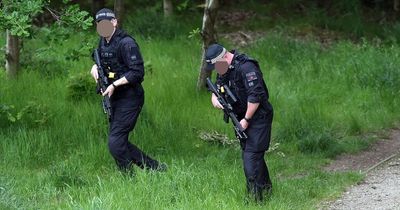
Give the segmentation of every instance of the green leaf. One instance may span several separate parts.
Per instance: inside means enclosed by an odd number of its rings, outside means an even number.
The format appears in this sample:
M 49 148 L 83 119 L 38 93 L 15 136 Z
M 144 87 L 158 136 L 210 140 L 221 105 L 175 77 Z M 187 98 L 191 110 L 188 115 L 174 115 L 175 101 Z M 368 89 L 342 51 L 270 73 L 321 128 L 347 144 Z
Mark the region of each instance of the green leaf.
M 11 113 L 8 113 L 8 120 L 14 123 L 15 121 L 16 123 L 16 118 L 14 116 L 13 117 Z

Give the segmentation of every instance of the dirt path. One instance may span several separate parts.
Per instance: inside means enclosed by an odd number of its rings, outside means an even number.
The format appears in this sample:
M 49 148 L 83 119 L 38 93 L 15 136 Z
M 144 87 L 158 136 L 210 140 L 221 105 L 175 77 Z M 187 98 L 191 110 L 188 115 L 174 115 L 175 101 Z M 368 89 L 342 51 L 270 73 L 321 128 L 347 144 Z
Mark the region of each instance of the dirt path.
M 340 157 L 330 165 L 326 167 L 326 170 L 335 171 L 344 171 L 353 170 L 367 173 L 366 179 L 361 183 L 348 189 L 342 196 L 341 198 L 326 205 L 324 205 L 323 209 L 361 209 L 365 210 L 370 209 L 391 209 L 400 210 L 400 130 L 393 130 L 389 139 L 380 140 L 376 143 L 368 150 L 355 155 L 347 155 Z
M 326 167 L 325 166 L 325 170 L 330 171 L 357 171 L 366 172 L 372 167 L 388 158 L 394 154 L 400 154 L 400 130 L 391 130 L 388 139 L 382 139 L 373 144 L 365 151 L 355 154 L 348 154 L 339 156 L 336 160 Z
M 364 182 L 346 191 L 342 197 L 330 205 L 329 209 L 361 209 L 365 210 L 369 209 L 373 210 L 382 209 L 396 209 L 400 210 L 400 154 L 385 164 L 370 172 Z

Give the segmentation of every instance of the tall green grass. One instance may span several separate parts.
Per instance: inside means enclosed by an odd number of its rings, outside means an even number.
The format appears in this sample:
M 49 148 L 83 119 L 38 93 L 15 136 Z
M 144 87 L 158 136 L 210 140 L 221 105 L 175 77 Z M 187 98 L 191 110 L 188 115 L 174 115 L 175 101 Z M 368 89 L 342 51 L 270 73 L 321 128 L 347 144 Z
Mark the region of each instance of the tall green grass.
M 399 105 L 400 77 L 396 68 L 399 64 L 399 46 L 375 46 L 367 42 L 358 45 L 343 40 L 326 49 L 315 42 L 294 40 L 278 34 L 269 36 L 242 50 L 259 60 L 270 92 L 271 102 L 275 108 L 272 144 L 281 143 L 278 148 L 267 155 L 267 159 L 275 189 L 272 198 L 263 206 L 245 202 L 245 190 L 240 151 L 237 147 L 227 147 L 203 142 L 197 135 L 200 130 L 224 132 L 233 138 L 231 126 L 222 123 L 222 113 L 212 108 L 209 93 L 195 91 L 201 47 L 200 42 L 180 37 L 167 40 L 155 38 L 145 39 L 137 36 L 147 67 L 144 85 L 146 93 L 145 106 L 135 130 L 130 136 L 131 140 L 150 155 L 168 163 L 169 171 L 165 173 L 154 173 L 136 169 L 136 176 L 130 177 L 118 172 L 107 148 L 107 124 L 100 105 L 101 98 L 84 92 L 81 100 L 69 100 L 71 77 L 82 74 L 88 76 L 92 61 L 88 58 L 83 58 L 79 61 L 67 61 L 58 57 L 70 47 L 78 44 L 81 37 L 77 37 L 48 55 L 59 59 L 56 65 L 49 65 L 47 71 L 63 66 L 66 73 L 46 77 L 40 69 L 25 70 L 16 80 L 7 80 L 1 72 L 0 104 L 13 105 L 12 113 L 16 115 L 29 104 L 38 104 L 45 108 L 25 115 L 15 123 L 10 122 L 2 112 L 0 116 L 0 208 L 47 209 L 234 209 L 252 208 L 257 209 L 313 209 L 320 201 L 336 196 L 347 186 L 360 180 L 362 175 L 354 173 L 335 174 L 321 171 L 321 167 L 329 162 L 331 157 L 345 151 L 356 151 L 367 146 L 370 141 L 357 136 L 361 134 L 392 126 L 400 118 Z M 33 122 L 44 112 L 48 119 L 43 123 Z M 25 47 L 32 49 L 41 43 L 36 42 Z M 39 59 L 32 56 L 32 61 Z
M 345 37 L 353 40 L 372 39 L 389 44 L 394 43 L 399 43 L 399 24 L 396 18 L 396 13 L 392 10 L 389 2 L 381 1 L 370 1 L 364 2 L 357 0 L 341 0 L 326 2 L 321 2 L 305 0 L 272 0 L 270 1 L 261 3 L 258 1 L 243 1 L 240 10 L 234 4 L 230 9 L 235 11 L 239 10 L 244 13 L 256 12 L 256 14 L 241 24 L 233 24 L 237 27 L 225 28 L 233 32 L 240 30 L 246 32 L 246 30 L 257 31 L 265 31 L 278 30 L 286 33 L 298 35 L 309 35 L 313 34 L 323 39 L 336 39 L 339 37 Z M 327 36 L 326 32 L 330 32 Z

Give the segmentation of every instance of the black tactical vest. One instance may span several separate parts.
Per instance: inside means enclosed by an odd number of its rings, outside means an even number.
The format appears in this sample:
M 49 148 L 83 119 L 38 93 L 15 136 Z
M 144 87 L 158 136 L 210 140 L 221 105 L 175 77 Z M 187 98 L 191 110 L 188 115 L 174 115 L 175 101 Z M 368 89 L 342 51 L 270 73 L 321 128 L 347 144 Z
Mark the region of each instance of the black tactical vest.
M 101 64 L 103 68 L 109 76 L 110 79 L 115 80 L 119 79 L 121 75 L 123 75 L 128 69 L 128 68 L 124 63 L 122 58 L 120 54 L 121 40 L 126 37 L 130 37 L 131 38 L 135 41 L 134 39 L 118 28 L 112 38 L 110 43 L 106 43 L 106 42 L 105 38 L 101 38 L 99 44 L 99 51 L 101 62 Z M 112 73 L 116 73 L 114 78 L 111 77 Z
M 244 83 L 243 82 L 242 70 L 241 68 L 244 63 L 249 62 L 253 62 L 262 75 L 258 62 L 244 54 L 239 54 L 235 53 L 232 65 L 234 68 L 229 70 L 228 74 L 222 76 L 221 81 L 229 86 L 231 90 L 238 99 L 238 101 L 233 106 L 235 113 L 239 115 L 239 117 L 243 117 L 247 109 L 247 91 Z M 269 95 L 268 90 L 263 80 L 263 85 L 265 89 L 267 96 L 265 101 L 261 102 L 260 107 L 262 108 L 257 111 L 265 112 L 269 109 L 270 105 L 268 101 Z
M 239 55 L 235 55 L 234 64 L 233 64 L 236 70 L 237 68 L 239 73 L 240 71 L 241 73 L 241 65 L 245 63 L 246 62 L 251 62 L 255 65 L 262 75 L 262 74 L 258 61 L 244 54 L 237 54 Z M 265 91 L 266 91 L 267 99 L 269 99 L 269 94 L 268 89 L 264 81 L 265 80 L 262 80 Z

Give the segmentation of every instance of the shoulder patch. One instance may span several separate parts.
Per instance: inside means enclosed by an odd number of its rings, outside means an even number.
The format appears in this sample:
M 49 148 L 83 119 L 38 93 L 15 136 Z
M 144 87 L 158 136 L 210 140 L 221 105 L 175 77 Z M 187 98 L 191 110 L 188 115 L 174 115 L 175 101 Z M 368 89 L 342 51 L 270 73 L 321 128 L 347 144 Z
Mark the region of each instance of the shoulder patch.
M 246 73 L 246 76 L 247 82 L 250 82 L 258 79 L 256 73 L 257 72 L 248 72 L 250 73 Z

